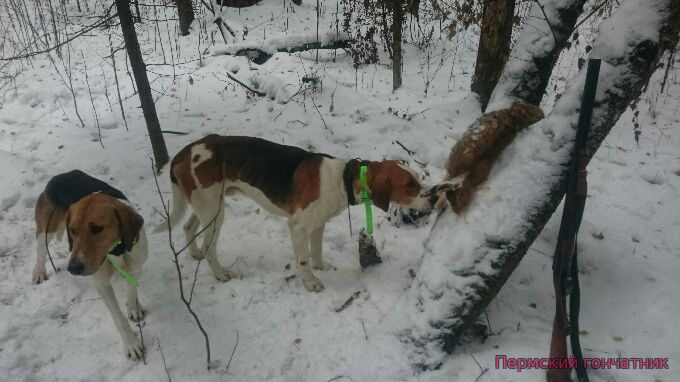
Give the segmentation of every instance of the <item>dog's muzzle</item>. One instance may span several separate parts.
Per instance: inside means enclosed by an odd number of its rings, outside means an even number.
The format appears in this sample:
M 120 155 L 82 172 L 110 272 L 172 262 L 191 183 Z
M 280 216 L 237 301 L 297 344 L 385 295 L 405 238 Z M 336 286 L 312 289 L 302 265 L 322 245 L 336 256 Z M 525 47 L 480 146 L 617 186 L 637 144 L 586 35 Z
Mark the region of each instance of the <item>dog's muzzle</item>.
M 70 264 L 68 266 L 68 271 L 73 275 L 82 275 L 84 271 L 85 267 L 84 263 L 80 262 L 81 261 L 77 261 Z

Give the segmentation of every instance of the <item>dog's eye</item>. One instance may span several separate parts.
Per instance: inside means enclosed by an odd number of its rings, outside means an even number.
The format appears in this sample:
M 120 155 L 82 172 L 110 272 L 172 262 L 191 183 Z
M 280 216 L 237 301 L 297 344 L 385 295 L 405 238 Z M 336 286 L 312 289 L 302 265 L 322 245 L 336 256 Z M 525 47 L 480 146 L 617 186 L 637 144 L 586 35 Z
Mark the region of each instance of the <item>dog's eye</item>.
M 76 233 L 75 229 L 73 227 L 69 227 L 69 231 L 71 235 L 75 235 Z
M 94 235 L 98 234 L 99 233 L 103 230 L 103 228 L 102 226 L 92 225 L 90 229 L 90 232 Z

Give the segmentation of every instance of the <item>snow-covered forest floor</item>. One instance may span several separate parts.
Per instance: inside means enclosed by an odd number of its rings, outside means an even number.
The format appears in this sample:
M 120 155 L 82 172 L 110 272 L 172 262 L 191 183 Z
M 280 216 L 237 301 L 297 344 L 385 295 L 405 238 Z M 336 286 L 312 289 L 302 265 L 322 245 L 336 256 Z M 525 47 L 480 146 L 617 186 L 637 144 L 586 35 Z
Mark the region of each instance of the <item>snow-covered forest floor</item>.
M 296 275 L 286 221 L 263 212 L 252 201 L 232 197 L 226 201 L 226 218 L 217 256 L 240 276 L 224 284 L 216 281 L 205 264 L 201 264 L 192 304 L 210 336 L 214 362 L 212 371 L 206 371 L 204 340 L 178 296 L 177 276 L 165 234 L 151 234 L 150 228 L 161 221 L 150 158 L 150 146 L 138 99 L 125 68 L 125 50 L 115 53 L 127 127 L 118 108 L 110 50 L 123 44 L 118 25 L 108 29 L 97 29 L 71 43 L 71 66 L 82 127 L 75 112 L 73 99 L 50 60 L 43 56 L 26 65 L 12 90 L 4 94 L 0 114 L 0 380 L 103 380 L 154 381 L 167 379 L 163 361 L 173 380 L 286 381 L 542 381 L 545 371 L 495 370 L 495 356 L 544 357 L 548 355 L 554 309 L 551 264 L 560 215 L 553 217 L 481 320 L 488 326 L 488 336 L 470 336 L 439 370 L 414 374 L 397 341 L 373 335 L 411 280 L 409 269 L 417 270 L 433 218 L 421 227 L 396 226 L 376 208 L 376 240 L 385 263 L 362 273 L 358 263 L 356 234 L 363 223 L 362 208 L 352 208 L 352 237 L 345 212 L 327 224 L 323 254 L 338 270 L 316 273 L 327 288 L 319 294 L 305 291 Z M 210 56 L 210 37 L 197 33 L 175 39 L 176 21 L 136 25 L 163 129 L 189 133 L 165 136 L 171 156 L 185 145 L 209 133 L 256 136 L 345 158 L 405 159 L 432 184 L 442 179 L 444 162 L 451 147 L 480 112 L 476 101 L 468 96 L 476 49 L 476 29 L 460 33 L 451 40 L 437 38 L 424 50 L 405 44 L 404 87 L 392 93 L 392 74 L 386 54 L 381 52 L 381 62 L 356 69 L 346 52 L 320 51 L 317 64 L 314 52 L 275 55 L 263 65 L 250 64 L 245 57 Z M 659 92 L 665 68 L 658 69 L 638 104 L 639 115 L 628 109 L 589 165 L 589 195 L 579 241 L 582 290 L 581 341 L 587 357 L 669 357 L 670 370 L 592 370 L 593 381 L 675 381 L 680 375 L 680 293 L 680 197 L 680 86 L 677 69 L 670 71 L 665 91 Z M 113 321 L 88 280 L 65 273 L 67 243 L 52 244 L 56 265 L 62 269 L 43 284 L 31 285 L 31 274 L 35 259 L 33 207 L 48 178 L 76 167 L 121 189 L 145 217 L 151 250 L 141 278 L 140 299 L 148 313 L 143 323 L 147 365 L 125 360 Z M 316 27 L 314 4 L 264 0 L 256 6 L 227 12 L 227 23 L 236 30 L 248 29 L 246 41 L 311 33 Z M 580 44 L 563 54 L 543 106 L 546 112 L 571 75 L 596 24 L 584 23 Z M 322 7 L 321 31 L 335 28 L 336 2 L 328 1 Z M 224 73 L 270 92 L 270 97 L 252 97 Z M 179 260 L 186 279 L 191 282 L 196 261 L 185 255 Z M 174 19 L 174 9 L 143 10 L 149 18 Z M 92 0 L 81 24 L 102 8 Z M 345 310 L 334 312 L 356 291 L 360 296 Z M 301 81 L 307 75 L 321 79 L 315 90 Z M 170 192 L 166 170 L 159 178 L 163 192 Z M 635 141 L 634 124 L 640 125 L 639 143 Z M 122 296 L 123 280 L 114 285 Z M 88 81 L 97 115 L 93 114 Z M 62 77 L 65 68 L 56 60 Z

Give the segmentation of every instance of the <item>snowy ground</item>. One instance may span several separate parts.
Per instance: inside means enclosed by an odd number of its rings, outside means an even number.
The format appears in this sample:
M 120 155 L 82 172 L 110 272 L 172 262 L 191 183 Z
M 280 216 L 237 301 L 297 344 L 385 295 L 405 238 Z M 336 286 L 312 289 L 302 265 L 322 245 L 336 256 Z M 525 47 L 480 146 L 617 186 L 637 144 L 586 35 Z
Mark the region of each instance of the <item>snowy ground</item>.
M 123 123 L 117 106 L 109 55 L 108 33 L 113 33 L 114 46 L 122 41 L 117 30 L 100 30 L 74 43 L 74 71 L 79 110 L 86 126 L 82 129 L 74 112 L 73 100 L 46 59 L 37 60 L 21 77 L 16 93 L 9 93 L 0 115 L 0 380 L 166 380 L 159 344 L 173 380 L 287 381 L 451 381 L 474 381 L 487 368 L 478 381 L 544 380 L 544 371 L 495 370 L 494 356 L 547 357 L 554 308 L 550 264 L 560 217 L 555 215 L 487 312 L 492 336 L 463 345 L 439 370 L 415 376 L 402 356 L 399 342 L 376 334 L 381 322 L 410 282 L 409 269 L 418 270 L 423 243 L 431 227 L 395 227 L 377 210 L 376 238 L 385 263 L 362 273 L 356 254 L 356 236 L 350 237 L 345 213 L 328 223 L 323 252 L 338 270 L 317 273 L 327 287 L 322 293 L 308 293 L 287 267 L 293 259 L 286 221 L 263 213 L 250 200 L 228 199 L 227 218 L 218 248 L 222 264 L 232 264 L 240 278 L 221 285 L 202 263 L 193 304 L 210 335 L 215 369 L 206 371 L 203 339 L 180 300 L 174 267 L 164 234 L 150 235 L 150 255 L 141 280 L 140 298 L 148 313 L 143 327 L 147 364 L 129 362 L 123 357 L 120 338 L 89 280 L 51 271 L 48 282 L 35 286 L 30 281 L 34 261 L 33 206 L 49 177 L 77 167 L 123 190 L 151 225 L 161 220 L 155 209 L 160 207 L 151 170 L 149 144 L 136 95 L 124 101 L 129 131 Z M 448 150 L 480 111 L 467 96 L 474 57 L 475 33 L 461 34 L 452 41 L 437 42 L 431 53 L 447 56 L 439 71 L 437 57 L 429 67 L 421 51 L 406 45 L 403 90 L 391 92 L 391 71 L 386 65 L 370 65 L 355 71 L 347 54 L 322 53 L 316 65 L 313 53 L 277 54 L 262 66 L 249 64 L 245 58 L 203 56 L 199 66 L 196 34 L 180 40 L 177 46 L 163 28 L 159 35 L 146 24 L 139 27 L 140 38 L 148 63 L 181 62 L 180 66 L 149 65 L 163 129 L 189 132 L 187 136 L 165 135 L 171 155 L 190 142 L 208 133 L 253 135 L 342 157 L 406 159 L 433 183 L 441 178 Z M 680 199 L 679 107 L 680 91 L 676 71 L 671 73 L 668 90 L 659 95 L 662 70 L 658 71 L 639 105 L 640 142 L 635 144 L 631 110 L 623 116 L 590 164 L 590 194 L 579 241 L 582 290 L 581 339 L 586 357 L 670 357 L 670 370 L 605 370 L 592 372 L 592 381 L 674 381 L 679 377 L 680 299 L 675 291 L 680 285 Z M 246 25 L 253 41 L 280 33 L 310 32 L 315 12 L 310 1 L 299 7 L 271 0 L 267 1 L 229 16 L 235 27 Z M 240 79 L 269 85 L 272 98 L 251 98 L 225 75 L 227 70 Z M 323 87 L 296 95 L 303 75 L 318 75 Z M 117 53 L 122 97 L 133 93 L 128 75 L 121 69 L 124 53 Z M 101 129 L 101 147 L 84 76 L 86 66 Z M 66 244 L 52 245 L 58 267 L 65 268 Z M 186 256 L 180 260 L 187 279 L 191 278 L 196 262 Z M 333 311 L 358 290 L 359 299 L 339 314 Z M 362 223 L 362 209 L 352 208 L 352 225 L 357 232 Z M 574 59 L 564 58 L 559 73 L 573 73 Z M 335 5 L 324 8 L 325 26 L 331 25 Z M 166 172 L 160 178 L 162 189 L 170 190 Z M 157 40 L 165 38 L 165 61 Z M 238 336 L 238 344 L 228 371 L 227 365 Z M 417 154 L 410 157 L 397 141 Z

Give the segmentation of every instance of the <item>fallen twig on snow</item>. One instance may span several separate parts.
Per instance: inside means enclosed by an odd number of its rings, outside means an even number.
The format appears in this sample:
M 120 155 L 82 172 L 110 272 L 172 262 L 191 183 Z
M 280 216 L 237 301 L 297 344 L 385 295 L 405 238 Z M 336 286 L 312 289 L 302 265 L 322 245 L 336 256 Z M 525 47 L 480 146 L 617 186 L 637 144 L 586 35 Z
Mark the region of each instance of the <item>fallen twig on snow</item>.
M 172 380 L 167 367 L 166 361 L 160 342 L 158 336 L 156 339 L 158 346 L 162 359 L 165 371 L 168 378 L 168 382 L 172 382 Z
M 267 95 L 266 93 L 252 88 L 245 84 L 228 72 L 225 72 L 228 78 L 235 82 L 254 95 L 261 96 L 259 97 L 264 97 Z
M 341 312 L 349 306 L 350 306 L 355 299 L 359 297 L 361 291 L 356 291 L 338 308 L 335 309 L 336 314 Z

